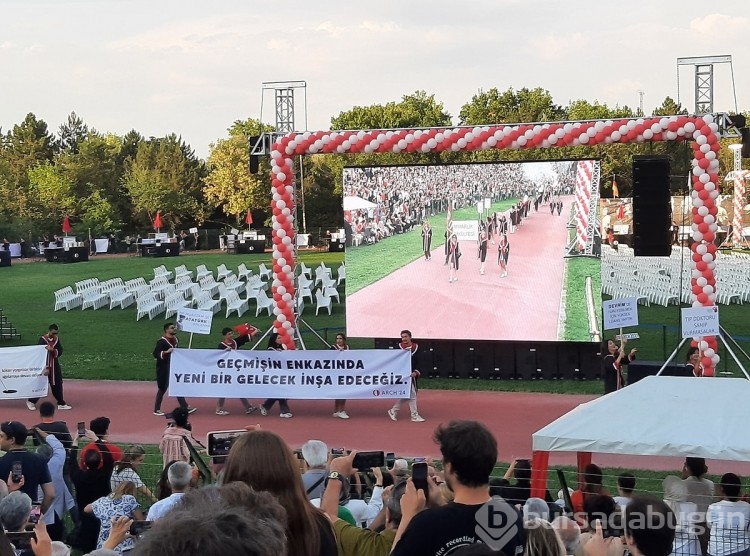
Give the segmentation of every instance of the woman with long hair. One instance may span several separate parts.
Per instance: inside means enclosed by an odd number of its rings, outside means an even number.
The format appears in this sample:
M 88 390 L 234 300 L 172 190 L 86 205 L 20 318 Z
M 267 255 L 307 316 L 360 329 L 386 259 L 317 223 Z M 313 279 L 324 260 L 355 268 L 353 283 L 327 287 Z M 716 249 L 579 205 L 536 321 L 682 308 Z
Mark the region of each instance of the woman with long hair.
M 625 347 L 627 343 L 626 339 L 622 337 L 620 346 L 618 347 L 613 338 L 606 341 L 606 350 L 602 362 L 602 368 L 604 380 L 605 393 L 620 389 L 624 387 L 625 383 L 622 370 L 622 366 L 627 364 L 635 359 L 636 349 L 632 348 L 630 352 L 626 357 Z
M 460 260 L 461 253 L 456 234 L 452 234 L 449 241 L 448 248 L 449 278 L 449 282 L 453 282 L 458 280 L 459 258 Z
M 523 556 L 565 556 L 566 552 L 564 544 L 549 522 L 543 519 L 533 518 L 524 523 L 527 538 Z
M 260 407 L 260 411 L 263 416 L 267 416 L 269 411 L 276 402 L 279 402 L 280 412 L 280 417 L 285 418 L 292 418 L 293 415 L 289 407 L 287 399 L 266 399 Z M 283 351 L 285 348 L 281 342 L 279 333 L 274 332 L 269 335 L 267 350 Z
M 126 482 L 132 482 L 135 486 L 136 491 L 141 493 L 152 502 L 158 501 L 138 475 L 138 471 L 145 459 L 145 451 L 142 446 L 132 444 L 124 451 L 122 460 L 117 462 L 110 481 L 112 490 L 115 492 L 119 485 Z
M 500 237 L 498 245 L 498 264 L 500 267 L 501 273 L 500 277 L 506 277 L 509 257 L 509 253 L 510 247 L 508 240 L 507 235 L 503 234 Z
M 342 419 L 349 419 L 349 417 L 345 410 L 346 400 L 336 399 L 335 403 L 333 416 Z M 331 348 L 338 351 L 346 351 L 350 349 L 346 341 L 346 335 L 343 333 L 337 333 L 335 342 Z
M 224 469 L 223 482 L 227 484 L 236 481 L 243 482 L 257 491 L 267 491 L 274 495 L 287 512 L 288 520 L 287 528 L 288 554 L 296 556 L 337 556 L 335 537 L 329 521 L 321 511 L 310 504 L 302 481 L 297 459 L 282 438 L 269 431 L 255 430 L 242 435 L 235 441 L 229 453 Z
M 176 407 L 172 413 L 172 421 L 163 433 L 159 446 L 160 451 L 163 457 L 163 465 L 166 466 L 170 462 L 175 460 L 184 461 L 190 463 L 190 452 L 185 443 L 185 439 L 195 445 L 200 443 L 192 437 L 192 428 L 188 420 L 189 413 L 187 409 L 182 407 Z
M 703 376 L 704 369 L 701 363 L 701 356 L 699 348 L 695 346 L 691 346 L 687 352 L 686 363 L 685 367 L 687 376 L 699 377 Z
M 98 499 L 84 508 L 84 512 L 94 515 L 101 523 L 96 549 L 100 549 L 109 537 L 112 526 L 112 519 L 118 517 L 125 517 L 137 520 L 145 519 L 143 514 L 135 497 L 136 489 L 134 482 L 127 481 L 119 484 L 112 494 Z M 116 547 L 117 553 L 132 549 L 134 545 L 134 539 L 131 537 L 126 539 Z
M 488 228 L 483 227 L 480 232 L 478 246 L 478 257 L 480 260 L 480 268 L 479 272 L 481 276 L 485 273 L 484 268 L 487 254 L 488 238 Z

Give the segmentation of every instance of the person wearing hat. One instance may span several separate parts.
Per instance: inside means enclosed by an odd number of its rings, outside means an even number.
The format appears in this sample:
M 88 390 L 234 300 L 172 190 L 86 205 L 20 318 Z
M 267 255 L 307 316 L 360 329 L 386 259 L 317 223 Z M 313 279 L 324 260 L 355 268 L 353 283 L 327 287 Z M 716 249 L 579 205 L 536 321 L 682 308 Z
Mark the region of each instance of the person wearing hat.
M 239 326 L 234 330 L 228 327 L 223 328 L 222 333 L 222 340 L 216 349 L 228 351 L 236 350 L 243 345 L 247 343 L 258 334 L 258 329 L 247 324 Z M 224 416 L 229 415 L 229 411 L 224 409 L 225 398 L 217 398 L 216 415 Z M 245 398 L 239 398 L 244 407 L 246 414 L 251 414 L 259 409 L 254 406 Z M 239 332 L 239 336 L 235 337 L 235 330 Z
M 43 496 L 41 503 L 41 510 L 43 514 L 50 508 L 55 498 L 55 490 L 46 461 L 36 453 L 30 452 L 24 447 L 28 434 L 28 429 L 22 423 L 15 421 L 8 421 L 0 424 L 0 449 L 7 453 L 0 460 L 0 479 L 7 481 L 9 490 L 19 490 L 27 494 L 34 501 L 38 501 L 40 486 Z M 14 471 L 20 472 L 20 479 L 14 477 Z

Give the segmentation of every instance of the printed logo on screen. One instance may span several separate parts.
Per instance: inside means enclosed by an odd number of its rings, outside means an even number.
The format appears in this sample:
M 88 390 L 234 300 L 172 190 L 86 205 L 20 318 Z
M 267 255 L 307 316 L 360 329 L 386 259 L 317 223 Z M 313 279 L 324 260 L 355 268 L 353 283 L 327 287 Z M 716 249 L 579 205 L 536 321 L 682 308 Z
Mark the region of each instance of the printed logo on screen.
M 501 497 L 496 496 L 492 498 L 487 502 L 476 512 L 475 516 L 477 523 L 475 531 L 479 538 L 488 546 L 494 550 L 499 550 L 511 541 L 518 533 L 518 528 L 517 524 L 518 514 L 516 510 Z

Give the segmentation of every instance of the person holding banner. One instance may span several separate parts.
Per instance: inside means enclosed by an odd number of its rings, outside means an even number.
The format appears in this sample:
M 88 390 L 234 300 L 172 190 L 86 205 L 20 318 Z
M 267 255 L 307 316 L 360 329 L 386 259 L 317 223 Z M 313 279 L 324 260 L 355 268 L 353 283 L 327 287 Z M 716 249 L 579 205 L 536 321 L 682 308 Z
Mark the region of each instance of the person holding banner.
M 422 245 L 425 258 L 426 262 L 427 261 L 431 260 L 431 251 L 432 229 L 428 220 L 424 220 L 421 234 L 422 238 Z
M 250 341 L 258 332 L 257 328 L 245 324 L 236 328 L 241 328 L 240 332 L 242 335 L 235 338 L 233 329 L 226 327 L 222 330 L 223 338 L 216 349 L 227 351 L 237 350 L 241 346 Z M 229 415 L 229 411 L 224 409 L 225 398 L 217 398 L 216 415 L 224 416 Z M 257 411 L 257 407 L 252 405 L 246 398 L 239 398 L 244 407 L 246 415 Z
M 699 348 L 696 346 L 691 346 L 687 352 L 686 371 L 687 371 L 686 376 L 700 377 L 704 376 L 704 369 L 701 363 L 701 356 Z
M 622 371 L 622 366 L 627 364 L 635 359 L 636 352 L 636 348 L 632 348 L 629 354 L 625 357 L 625 348 L 627 340 L 622 337 L 620 347 L 617 346 L 614 339 L 607 339 L 607 352 L 602 362 L 602 367 L 605 390 L 605 394 L 623 388 L 625 384 Z
M 401 341 L 398 347 L 403 350 L 407 350 L 411 352 L 411 390 L 409 399 L 400 399 L 396 401 L 392 408 L 387 411 L 388 415 L 392 421 L 398 420 L 398 412 L 403 402 L 408 401 L 411 414 L 411 420 L 414 422 L 423 422 L 426 420 L 418 414 L 417 401 L 418 379 L 421 373 L 417 368 L 417 360 L 418 344 L 412 341 L 412 333 L 408 330 L 401 330 Z
M 335 403 L 333 416 L 342 419 L 348 419 L 350 418 L 346 412 L 345 409 L 346 400 L 340 399 L 336 399 Z M 342 333 L 337 333 L 335 342 L 331 349 L 339 351 L 346 351 L 350 349 L 346 341 L 346 336 Z
M 260 407 L 260 411 L 263 416 L 267 416 L 270 409 L 277 402 L 279 403 L 280 411 L 280 418 L 292 418 L 293 415 L 288 405 L 288 399 L 266 399 Z M 270 333 L 268 344 L 268 350 L 281 351 L 285 349 L 280 339 L 280 335 L 276 332 Z
M 64 401 L 63 392 L 63 379 L 59 359 L 63 353 L 63 348 L 58 337 L 59 331 L 59 327 L 55 324 L 51 324 L 48 328 L 48 332 L 39 338 L 38 345 L 44 345 L 47 350 L 47 359 L 44 374 L 47 375 L 52 394 L 56 400 L 58 410 L 69 410 L 73 408 Z M 31 398 L 26 401 L 27 408 L 31 411 L 35 411 L 39 398 Z
M 157 391 L 153 415 L 163 416 L 164 412 L 161 409 L 162 400 L 169 386 L 170 366 L 171 355 L 178 345 L 178 339 L 176 335 L 177 329 L 175 323 L 166 323 L 163 328 L 164 332 L 163 336 L 158 340 L 152 355 L 156 360 L 156 369 Z M 188 410 L 189 413 L 193 413 L 198 408 L 190 408 L 184 397 L 176 397 L 180 406 Z
M 456 234 L 452 234 L 448 246 L 449 276 L 449 282 L 451 283 L 458 280 L 457 274 L 459 267 L 459 261 L 461 253 Z

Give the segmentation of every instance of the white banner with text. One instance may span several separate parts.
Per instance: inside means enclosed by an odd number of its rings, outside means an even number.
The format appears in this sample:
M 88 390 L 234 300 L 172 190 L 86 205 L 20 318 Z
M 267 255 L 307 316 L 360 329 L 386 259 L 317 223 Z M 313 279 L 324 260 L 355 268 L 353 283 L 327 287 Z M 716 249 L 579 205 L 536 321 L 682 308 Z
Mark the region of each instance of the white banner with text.
M 350 350 L 346 351 L 324 350 L 258 351 L 228 351 L 193 349 L 177 349 L 171 354 L 169 395 L 191 397 L 319 399 L 356 399 L 409 398 L 411 386 L 411 367 L 410 352 L 402 350 Z
M 48 389 L 48 378 L 43 374 L 47 363 L 47 351 L 45 346 L 39 345 L 0 348 L 0 399 L 16 399 L 45 397 Z

